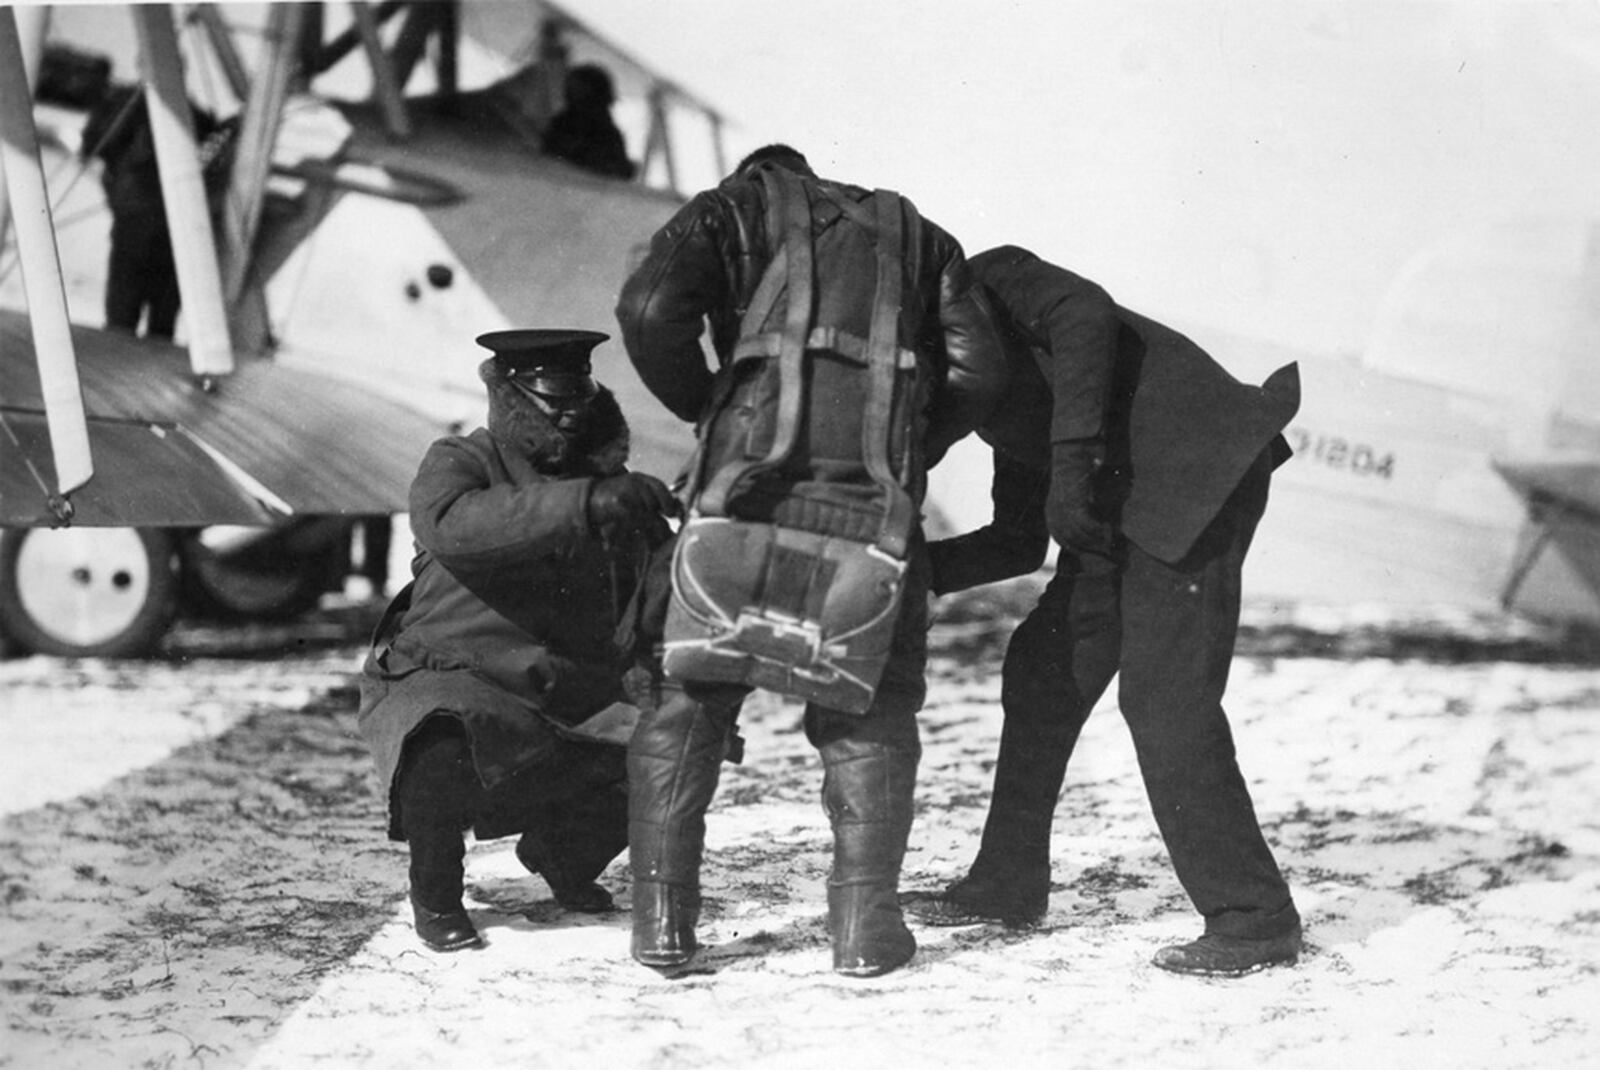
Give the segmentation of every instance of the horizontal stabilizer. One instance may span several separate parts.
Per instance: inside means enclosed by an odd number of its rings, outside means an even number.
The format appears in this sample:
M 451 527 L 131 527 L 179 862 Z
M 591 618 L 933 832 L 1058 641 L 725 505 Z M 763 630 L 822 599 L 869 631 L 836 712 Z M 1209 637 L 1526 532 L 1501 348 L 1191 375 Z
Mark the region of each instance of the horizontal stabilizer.
M 1600 523 L 1600 457 L 1581 457 L 1568 459 L 1527 462 L 1494 461 L 1493 466 L 1512 488 L 1532 506 L 1557 507 L 1571 513 L 1587 514 Z
M 1519 600 L 1542 583 L 1547 589 L 1557 590 L 1570 601 L 1567 614 L 1593 619 L 1600 615 L 1600 457 L 1583 455 L 1528 462 L 1493 461 L 1493 467 L 1526 502 L 1528 518 L 1520 537 L 1517 554 L 1502 590 L 1501 605 L 1509 609 L 1519 609 Z M 1586 604 L 1587 612 L 1576 609 Z

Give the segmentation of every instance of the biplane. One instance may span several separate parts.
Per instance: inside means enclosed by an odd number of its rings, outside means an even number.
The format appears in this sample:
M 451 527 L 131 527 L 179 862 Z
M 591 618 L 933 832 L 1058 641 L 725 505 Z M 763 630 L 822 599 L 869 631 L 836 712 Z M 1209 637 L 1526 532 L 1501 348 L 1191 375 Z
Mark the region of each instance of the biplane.
M 58 40 L 115 56 L 137 41 L 147 95 L 172 102 L 176 185 L 195 185 L 196 146 L 184 143 L 183 95 L 238 118 L 237 153 L 220 226 L 190 199 L 186 257 L 201 294 L 186 293 L 178 346 L 98 330 L 108 222 L 96 182 L 81 180 L 81 108 L 31 96 L 31 84 L 3 83 L 8 188 L 32 174 L 44 190 L 26 210 L 11 193 L 13 226 L 48 218 L 61 270 L 26 287 L 9 248 L 1 256 L 0 327 L 0 642 L 64 655 L 148 653 L 180 611 L 280 616 L 304 609 L 356 569 L 352 530 L 402 509 L 413 465 L 432 436 L 482 416 L 475 335 L 508 326 L 568 326 L 614 333 L 614 295 L 650 234 L 695 190 L 725 173 L 719 112 L 550 2 L 382 3 L 64 6 L 51 13 L 16 7 L 16 49 L 36 57 Z M 1508 610 L 1544 619 L 1600 621 L 1600 235 L 1591 219 L 1493 223 L 1423 252 L 1393 285 L 1368 350 L 1359 354 L 1298 353 L 1208 325 L 1180 324 L 1241 379 L 1257 381 L 1289 359 L 1300 362 L 1304 400 L 1245 579 L 1250 597 L 1283 601 Z M 556 106 L 561 70 L 596 61 L 614 73 L 641 171 L 633 182 L 589 174 L 542 154 L 537 132 Z M 636 466 L 669 478 L 690 449 L 689 432 L 644 392 L 614 339 L 596 351 L 597 370 L 631 413 Z M 961 530 L 987 520 L 987 453 L 969 441 L 932 473 L 928 513 L 933 530 Z
M 401 512 L 416 463 L 433 437 L 482 418 L 476 334 L 509 326 L 555 325 L 613 331 L 612 306 L 632 256 L 677 206 L 684 142 L 720 149 L 720 115 L 549 3 L 350 3 L 346 4 L 132 5 L 0 11 L 0 47 L 32 52 L 0 88 L 16 249 L 37 259 L 0 263 L 0 387 L 0 635 L 27 650 L 68 655 L 149 654 L 180 612 L 275 618 L 303 612 L 363 563 L 351 531 Z M 148 99 L 183 300 L 178 345 L 98 328 L 109 222 L 96 183 L 83 180 L 83 109 L 70 100 L 34 99 L 24 78 L 55 41 L 72 41 L 67 59 L 125 54 Z M 541 154 L 538 133 L 560 102 L 561 72 L 577 62 L 602 62 L 645 121 L 638 181 L 597 176 Z M 194 194 L 197 154 L 189 105 L 198 100 L 236 122 L 235 158 L 222 211 L 210 214 Z M 641 404 L 633 423 L 640 467 L 666 473 L 688 452 L 688 432 L 660 408 Z M 599 373 L 627 403 L 645 394 L 613 343 L 596 355 Z

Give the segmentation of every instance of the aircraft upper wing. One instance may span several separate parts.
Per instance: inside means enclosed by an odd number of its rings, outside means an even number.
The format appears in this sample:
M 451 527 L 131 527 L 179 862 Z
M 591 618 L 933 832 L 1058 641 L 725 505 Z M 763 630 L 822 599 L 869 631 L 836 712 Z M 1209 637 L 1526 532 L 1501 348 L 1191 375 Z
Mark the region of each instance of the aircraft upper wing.
M 460 5 L 460 31 L 462 36 L 512 68 L 537 58 L 540 31 L 549 19 L 562 28 L 564 43 L 576 46 L 570 59 L 574 62 L 597 60 L 605 64 L 612 76 L 642 97 L 652 92 L 666 93 L 681 104 L 709 115 L 720 116 L 720 109 L 638 57 L 600 29 L 573 14 L 566 5 L 543 0 L 532 3 L 469 3 Z
M 446 430 L 435 421 L 344 381 L 264 360 L 248 360 L 208 391 L 195 381 L 181 348 L 85 327 L 72 328 L 97 472 L 90 484 L 73 495 L 74 522 L 87 526 L 200 526 L 212 524 L 263 524 L 286 515 L 361 515 L 405 512 L 409 484 L 429 443 Z M 53 487 L 42 402 L 26 317 L 0 310 L 0 484 L 0 525 L 31 526 L 51 523 L 44 487 Z

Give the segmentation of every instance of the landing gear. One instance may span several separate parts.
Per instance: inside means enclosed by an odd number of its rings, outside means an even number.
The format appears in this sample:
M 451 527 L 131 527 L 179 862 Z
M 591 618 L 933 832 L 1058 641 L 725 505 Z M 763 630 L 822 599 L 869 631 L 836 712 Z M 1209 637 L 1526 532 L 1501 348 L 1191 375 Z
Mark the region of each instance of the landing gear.
M 77 657 L 139 657 L 153 653 L 178 612 L 180 583 L 176 541 L 170 532 L 160 529 L 104 528 L 68 528 L 64 529 L 19 529 L 0 532 L 0 629 L 20 647 L 36 653 Z
M 316 608 L 323 594 L 341 589 L 350 567 L 352 520 L 342 517 L 299 518 L 276 528 L 135 529 L 128 528 L 8 529 L 0 532 L 0 647 L 26 652 L 75 657 L 139 657 L 154 654 L 177 616 L 225 621 L 288 621 Z
M 183 564 L 185 609 L 197 614 L 223 620 L 290 620 L 316 608 L 323 593 L 340 588 L 349 563 L 350 522 L 340 519 L 321 518 L 295 522 L 280 529 L 211 527 L 187 536 L 179 546 Z

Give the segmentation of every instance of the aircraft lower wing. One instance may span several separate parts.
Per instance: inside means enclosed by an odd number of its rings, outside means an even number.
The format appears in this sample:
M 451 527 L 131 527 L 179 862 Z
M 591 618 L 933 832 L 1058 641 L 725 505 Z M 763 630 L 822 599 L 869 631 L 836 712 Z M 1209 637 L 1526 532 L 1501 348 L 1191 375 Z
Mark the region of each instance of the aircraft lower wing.
M 1581 585 L 1590 597 L 1600 598 L 1600 458 L 1584 456 L 1536 461 L 1494 460 L 1493 467 L 1523 499 L 1528 511 L 1528 525 L 1501 597 L 1503 606 L 1512 607 L 1535 570 L 1554 566 L 1567 572 L 1567 582 Z
M 250 526 L 269 525 L 278 518 L 235 482 L 202 447 L 179 428 L 147 423 L 91 419 L 87 424 L 96 473 L 89 483 L 72 495 L 73 523 L 80 526 L 197 527 L 221 523 Z M 47 428 L 42 414 L 0 406 L 0 527 L 43 527 L 56 522 L 48 503 L 55 479 Z
M 204 526 L 214 524 L 263 524 L 292 515 L 372 515 L 405 512 L 408 487 L 427 445 L 446 430 L 438 422 L 345 381 L 263 359 L 244 360 L 237 371 L 205 388 L 191 376 L 184 352 L 177 347 L 90 328 L 72 328 L 96 468 L 92 483 L 73 495 L 74 523 L 89 526 Z M 47 489 L 53 487 L 40 391 L 26 317 L 0 310 L 0 482 L 0 525 L 22 527 L 51 523 Z

